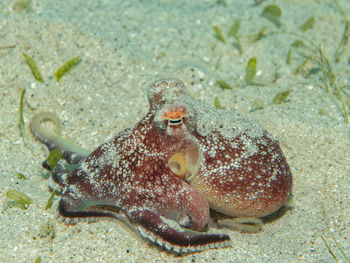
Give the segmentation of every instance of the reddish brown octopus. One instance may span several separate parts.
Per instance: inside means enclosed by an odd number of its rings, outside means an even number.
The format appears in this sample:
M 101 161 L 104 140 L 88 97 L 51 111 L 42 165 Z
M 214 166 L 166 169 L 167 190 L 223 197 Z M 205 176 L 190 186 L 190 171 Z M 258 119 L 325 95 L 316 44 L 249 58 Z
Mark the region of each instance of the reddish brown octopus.
M 211 107 L 191 97 L 181 81 L 174 79 L 164 79 L 152 83 L 146 91 L 150 105 L 149 112 L 134 127 L 123 131 L 105 142 L 92 152 L 70 144 L 41 125 L 41 121 L 52 120 L 59 126 L 59 120 L 51 113 L 40 113 L 31 120 L 31 129 L 35 136 L 52 150 L 57 148 L 63 152 L 63 157 L 52 171 L 52 180 L 61 187 L 62 196 L 57 210 L 67 223 L 75 223 L 77 218 L 90 217 L 106 217 L 119 218 L 122 213 L 139 231 L 141 235 L 169 250 L 181 253 L 213 248 L 229 246 L 230 237 L 226 234 L 204 232 L 210 221 L 209 208 L 233 217 L 256 218 L 265 216 L 274 212 L 284 204 L 291 192 L 292 184 L 291 172 L 277 140 L 259 125 L 234 112 Z M 173 224 L 171 220 L 177 222 L 179 226 Z

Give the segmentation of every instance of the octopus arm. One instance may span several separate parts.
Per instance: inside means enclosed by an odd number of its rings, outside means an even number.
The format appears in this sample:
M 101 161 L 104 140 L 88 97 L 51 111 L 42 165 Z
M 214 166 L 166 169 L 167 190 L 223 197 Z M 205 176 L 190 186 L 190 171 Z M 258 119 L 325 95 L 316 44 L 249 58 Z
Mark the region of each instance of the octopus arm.
M 114 213 L 111 211 L 100 209 L 98 209 L 98 206 L 104 206 L 102 205 L 104 204 L 95 202 L 94 205 L 91 205 L 91 209 L 87 204 L 84 208 L 80 208 L 81 205 L 82 207 L 82 202 L 81 202 L 63 197 L 60 201 L 59 203 L 58 210 L 61 216 L 72 219 L 72 221 L 68 221 L 68 223 L 72 223 L 76 221 L 73 220 L 78 218 L 93 217 L 116 217 Z M 111 205 L 105 205 L 107 206 L 105 207 L 109 206 Z
M 63 153 L 67 152 L 68 153 L 74 153 L 80 156 L 82 159 L 87 156 L 91 153 L 91 151 L 83 148 L 62 138 L 61 136 L 62 124 L 58 117 L 54 113 L 48 112 L 44 112 L 38 114 L 33 117 L 30 123 L 30 127 L 33 134 L 43 143 L 50 149 L 48 150 L 58 149 Z M 50 121 L 54 123 L 54 132 L 51 131 L 43 126 L 42 123 L 46 121 Z
M 210 248 L 227 247 L 231 245 L 230 238 L 227 234 L 217 234 L 203 233 L 189 230 L 185 231 L 178 231 L 162 220 L 162 218 L 156 212 L 146 209 L 131 212 L 129 217 L 132 222 L 136 224 L 139 231 L 142 236 L 164 247 L 177 253 L 187 253 L 197 251 L 199 251 Z
M 175 229 L 165 222 L 163 220 L 157 212 L 144 208 L 145 209 L 140 208 L 132 211 L 128 211 L 117 206 L 101 201 L 83 201 L 79 199 L 74 199 L 71 195 L 66 195 L 61 200 L 58 207 L 60 215 L 71 220 L 65 221 L 68 223 L 76 223 L 75 219 L 89 217 L 110 217 L 115 218 L 117 217 L 115 213 L 118 210 L 123 210 L 128 219 L 135 225 L 142 236 L 170 251 L 178 253 L 188 253 L 196 251 L 200 251 L 205 249 L 212 248 L 227 247 L 231 245 L 230 238 L 228 235 L 222 234 L 217 234 L 203 233 L 191 230 L 179 231 Z

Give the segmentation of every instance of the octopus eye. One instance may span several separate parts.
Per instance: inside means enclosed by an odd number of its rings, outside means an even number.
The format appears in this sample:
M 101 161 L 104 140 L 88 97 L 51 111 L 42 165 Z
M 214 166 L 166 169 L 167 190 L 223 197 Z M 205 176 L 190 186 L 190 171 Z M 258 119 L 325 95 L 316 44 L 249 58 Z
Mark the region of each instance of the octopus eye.
M 183 122 L 183 118 L 185 115 L 186 114 L 182 111 L 178 110 L 174 110 L 164 115 L 164 118 L 168 120 L 168 125 L 170 126 L 174 126 L 181 125 Z

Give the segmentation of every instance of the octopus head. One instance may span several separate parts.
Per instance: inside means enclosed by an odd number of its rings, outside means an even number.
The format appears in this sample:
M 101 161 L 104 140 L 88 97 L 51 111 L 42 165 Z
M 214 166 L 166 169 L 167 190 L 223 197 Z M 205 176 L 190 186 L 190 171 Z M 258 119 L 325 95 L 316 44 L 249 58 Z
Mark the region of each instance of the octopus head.
M 164 80 L 159 80 L 152 83 L 150 85 L 147 89 L 147 95 L 150 105 L 151 110 L 156 109 L 158 109 L 167 102 L 172 101 L 174 101 L 178 99 L 178 97 L 184 96 L 185 97 L 189 96 L 189 95 L 183 83 L 180 81 L 176 79 L 162 79 Z

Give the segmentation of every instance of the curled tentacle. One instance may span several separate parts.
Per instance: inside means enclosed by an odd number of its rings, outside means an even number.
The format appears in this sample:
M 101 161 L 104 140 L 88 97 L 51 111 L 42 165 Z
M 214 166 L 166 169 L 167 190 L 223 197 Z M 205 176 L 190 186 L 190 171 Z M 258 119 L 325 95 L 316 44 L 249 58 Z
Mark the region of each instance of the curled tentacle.
M 56 149 L 60 150 L 63 154 L 64 157 L 68 155 L 63 153 L 68 152 L 74 153 L 78 155 L 83 158 L 89 155 L 91 151 L 83 148 L 62 138 L 61 136 L 62 130 L 62 124 L 58 117 L 54 113 L 48 112 L 44 112 L 38 114 L 33 117 L 30 123 L 30 127 L 33 134 L 43 143 L 51 150 Z M 54 132 L 42 126 L 43 121 L 52 121 L 55 127 Z

